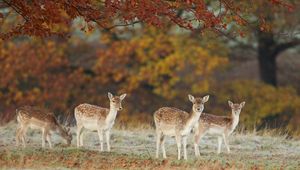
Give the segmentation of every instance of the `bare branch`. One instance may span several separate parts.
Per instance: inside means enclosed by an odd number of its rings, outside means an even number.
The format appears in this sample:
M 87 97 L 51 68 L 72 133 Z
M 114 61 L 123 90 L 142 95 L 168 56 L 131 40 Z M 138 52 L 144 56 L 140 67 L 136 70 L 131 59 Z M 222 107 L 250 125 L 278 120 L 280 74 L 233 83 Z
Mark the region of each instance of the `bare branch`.
M 113 25 L 104 29 L 108 30 L 118 27 L 129 26 L 133 25 L 132 26 L 138 23 L 141 23 L 143 21 L 134 21 L 134 22 L 122 24 L 119 24 Z
M 252 46 L 252 45 L 242 42 L 237 39 L 237 36 L 234 36 L 229 33 L 223 32 L 222 30 L 215 28 L 214 29 L 215 32 L 223 37 L 225 37 L 225 38 L 234 42 L 238 44 L 240 45 L 238 46 L 245 48 L 253 50 L 256 50 L 255 47 Z
M 290 48 L 294 47 L 298 45 L 300 45 L 300 39 L 296 39 L 294 40 L 293 40 L 289 42 L 278 44 L 275 49 L 274 53 L 277 54 L 278 54 Z
M 3 2 L 0 2 L 0 9 L 5 8 L 11 7 L 10 6 Z
M 29 21 L 28 20 L 27 16 L 22 13 L 20 9 L 12 4 L 6 0 L 3 0 L 3 1 L 6 5 L 10 7 L 17 13 L 21 16 L 22 16 L 25 21 Z

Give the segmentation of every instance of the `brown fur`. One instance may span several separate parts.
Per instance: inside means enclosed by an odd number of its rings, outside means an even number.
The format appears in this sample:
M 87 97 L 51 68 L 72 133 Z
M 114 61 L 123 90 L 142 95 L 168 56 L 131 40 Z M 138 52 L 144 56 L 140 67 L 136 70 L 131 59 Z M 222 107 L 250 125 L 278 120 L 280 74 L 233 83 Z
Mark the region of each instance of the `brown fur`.
M 199 147 L 198 149 L 198 144 L 203 136 L 208 133 L 214 134 L 214 135 L 218 136 L 218 153 L 221 153 L 222 137 L 223 139 L 228 152 L 230 152 L 230 149 L 228 145 L 228 139 L 227 139 L 229 136 L 234 130 L 238 124 L 239 120 L 239 115 L 243 106 L 245 105 L 245 101 L 240 104 L 234 104 L 230 101 L 228 101 L 228 103 L 231 108 L 232 112 L 231 116 L 221 116 L 211 115 L 213 114 L 202 113 L 201 117 L 200 117 L 198 126 L 197 127 L 195 126 L 194 146 L 195 150 L 195 154 L 196 156 L 200 156 Z
M 27 121 L 33 118 L 43 121 L 47 122 L 51 125 L 54 126 L 58 125 L 58 123 L 55 117 L 53 112 L 51 112 L 48 110 L 47 109 L 34 106 L 24 106 L 17 109 L 17 114 L 21 116 L 24 120 L 25 121 Z
M 72 137 L 68 130 L 63 128 L 58 122 L 53 113 L 46 109 L 38 107 L 27 106 L 23 106 L 16 110 L 17 117 L 18 123 L 19 124 L 16 133 L 16 137 L 17 145 L 22 140 L 24 148 L 25 146 L 25 137 L 27 129 L 32 125 L 38 127 L 42 130 L 43 134 L 43 142 L 42 144 L 44 148 L 45 137 L 49 143 L 50 147 L 51 147 L 50 135 L 49 131 L 57 131 L 67 142 L 69 144 L 71 143 Z
M 172 107 L 162 107 L 154 113 L 154 118 L 155 118 L 157 122 L 164 121 L 164 123 L 168 124 L 172 124 L 185 123 L 190 116 L 189 117 L 189 113 L 186 112 L 176 108 Z
M 199 121 L 199 126 L 212 125 L 219 125 L 223 126 L 223 125 L 227 126 L 231 124 L 232 124 L 233 119 L 231 118 L 233 117 L 225 116 L 218 116 L 211 114 L 206 113 L 202 113 Z
M 75 110 L 76 114 L 77 112 L 76 116 L 81 117 L 91 117 L 91 118 L 93 117 L 101 119 L 105 119 L 107 116 L 109 112 L 109 109 L 101 107 L 98 106 L 85 103 L 86 104 L 81 104 L 75 108 L 76 112 Z
M 85 103 L 86 104 L 81 104 L 75 108 L 74 113 L 76 121 L 77 127 L 77 147 L 83 146 L 83 133 L 84 129 L 87 129 L 93 131 L 97 131 L 100 142 L 100 150 L 103 151 L 103 135 L 105 132 L 107 146 L 107 150 L 110 151 L 110 132 L 114 124 L 117 114 L 117 112 L 122 110 L 122 102 L 123 100 L 126 96 L 126 94 L 122 94 L 121 96 L 114 96 L 109 92 L 108 91 L 108 96 L 110 104 L 110 108 L 105 108 Z
M 178 159 L 181 159 L 181 146 L 183 143 L 184 159 L 187 159 L 186 142 L 188 133 L 191 133 L 192 128 L 197 124 L 201 114 L 204 108 L 204 103 L 208 101 L 209 97 L 208 95 L 203 98 L 196 98 L 189 94 L 189 100 L 193 103 L 192 112 L 191 114 L 176 108 L 172 107 L 163 107 L 157 110 L 154 114 L 154 120 L 156 128 L 157 139 L 156 150 L 156 157 L 159 158 L 159 149 L 161 146 L 163 153 L 163 157 L 166 158 L 166 154 L 164 144 L 164 136 L 175 136 L 176 141 L 178 150 Z

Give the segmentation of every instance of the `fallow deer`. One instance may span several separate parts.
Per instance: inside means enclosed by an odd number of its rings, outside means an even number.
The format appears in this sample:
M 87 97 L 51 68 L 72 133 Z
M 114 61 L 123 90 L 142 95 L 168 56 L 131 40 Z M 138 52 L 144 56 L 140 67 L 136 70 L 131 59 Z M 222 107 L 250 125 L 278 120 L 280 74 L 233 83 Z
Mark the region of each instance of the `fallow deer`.
M 86 129 L 99 132 L 98 133 L 98 134 L 100 142 L 100 151 L 103 151 L 103 133 L 105 133 L 107 146 L 107 150 L 110 151 L 110 132 L 114 124 L 117 114 L 117 112 L 122 110 L 122 106 L 121 103 L 124 98 L 125 98 L 126 94 L 122 94 L 121 96 L 113 96 L 109 91 L 108 96 L 110 103 L 110 108 L 105 108 L 94 105 L 88 104 L 81 104 L 75 108 L 75 113 L 74 111 L 76 121 L 77 123 L 77 147 L 83 146 L 83 129 Z
M 159 150 L 160 145 L 163 153 L 163 158 L 166 158 L 166 153 L 164 145 L 165 136 L 175 136 L 178 152 L 178 160 L 182 159 L 181 158 L 181 146 L 183 143 L 184 159 L 187 159 L 186 144 L 187 146 L 187 137 L 191 132 L 192 129 L 198 122 L 201 114 L 204 109 L 204 103 L 208 101 L 209 97 L 208 95 L 202 98 L 196 98 L 191 95 L 188 95 L 189 99 L 193 104 L 192 109 L 192 113 L 190 114 L 186 112 L 176 108 L 170 107 L 164 107 L 157 110 L 154 114 L 154 123 L 155 121 L 157 139 L 156 144 L 156 158 L 160 157 L 159 156 Z
M 244 107 L 245 103 L 246 102 L 243 102 L 239 104 L 234 104 L 230 101 L 228 101 L 229 106 L 231 107 L 232 113 L 230 117 L 228 116 L 218 116 L 210 114 L 204 113 L 202 113 L 201 118 L 200 116 L 198 127 L 195 127 L 194 145 L 195 153 L 195 154 L 198 158 L 200 155 L 198 144 L 201 138 L 206 134 L 216 135 L 218 138 L 218 149 L 217 153 L 219 154 L 221 152 L 222 138 L 223 138 L 228 154 L 230 151 L 230 149 L 228 145 L 228 139 L 229 135 L 233 132 L 238 124 L 239 120 L 239 116 L 242 108 Z
M 49 142 L 49 147 L 52 148 L 51 137 L 51 132 L 58 132 L 59 135 L 66 140 L 67 144 L 69 145 L 71 144 L 72 136 L 70 132 L 69 133 L 70 129 L 67 129 L 61 126 L 58 122 L 53 113 L 48 111 L 45 109 L 37 107 L 28 106 L 24 106 L 16 110 L 18 125 L 16 133 L 16 137 L 17 147 L 18 145 L 21 140 L 24 148 L 26 146 L 25 141 L 26 131 L 27 133 L 28 128 L 36 129 L 40 129 L 42 132 L 42 147 L 45 147 L 45 141 Z

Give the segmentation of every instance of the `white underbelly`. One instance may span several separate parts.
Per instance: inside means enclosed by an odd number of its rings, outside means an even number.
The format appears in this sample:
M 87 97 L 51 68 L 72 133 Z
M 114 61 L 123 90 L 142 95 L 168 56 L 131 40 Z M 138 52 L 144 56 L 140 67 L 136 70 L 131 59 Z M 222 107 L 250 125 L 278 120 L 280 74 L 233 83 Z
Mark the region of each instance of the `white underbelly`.
M 90 130 L 95 131 L 99 129 L 105 129 L 105 122 L 99 122 L 98 120 L 92 119 L 81 119 L 80 121 L 84 128 Z
M 160 125 L 159 129 L 162 131 L 163 135 L 170 136 L 175 136 L 176 132 L 175 127 L 174 125 Z
M 28 126 L 32 129 L 39 129 L 40 130 L 44 128 L 42 127 L 44 126 L 40 125 L 32 124 L 32 123 Z
M 209 134 L 214 135 L 220 135 L 224 133 L 225 128 L 217 127 L 211 127 L 213 128 L 208 128 L 210 129 L 206 132 Z
M 32 129 L 38 129 L 42 130 L 44 128 L 49 125 L 49 124 L 40 120 L 35 118 L 31 118 L 31 120 L 27 123 L 29 123 L 29 127 Z
M 164 130 L 163 133 L 164 135 L 169 136 L 175 136 L 176 132 L 175 133 L 175 129 L 170 129 L 168 130 Z

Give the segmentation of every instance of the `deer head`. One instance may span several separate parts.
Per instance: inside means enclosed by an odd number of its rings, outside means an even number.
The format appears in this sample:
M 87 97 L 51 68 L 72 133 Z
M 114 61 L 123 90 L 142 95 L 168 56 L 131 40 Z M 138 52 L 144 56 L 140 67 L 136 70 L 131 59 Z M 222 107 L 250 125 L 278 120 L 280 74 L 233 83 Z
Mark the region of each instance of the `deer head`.
M 122 106 L 122 101 L 126 96 L 126 94 L 123 94 L 119 96 L 113 96 L 112 93 L 108 92 L 108 97 L 110 101 L 110 106 L 111 108 L 115 108 L 117 111 L 121 111 L 123 109 Z
M 232 110 L 232 114 L 236 115 L 237 117 L 240 113 L 242 108 L 244 107 L 245 103 L 246 102 L 239 103 L 241 104 L 230 102 L 232 101 L 228 101 L 228 103 Z
M 70 129 L 71 128 L 61 127 L 59 131 L 60 131 L 60 134 L 62 137 L 63 138 L 66 140 L 68 146 L 69 144 L 70 146 L 72 139 L 72 135 L 70 131 Z
M 206 96 L 202 98 L 200 97 L 196 97 L 196 98 L 193 96 L 189 94 L 188 96 L 190 101 L 193 103 L 193 112 L 198 113 L 202 113 L 202 112 L 204 109 L 204 103 L 208 101 L 209 97 L 209 95 L 206 95 Z

